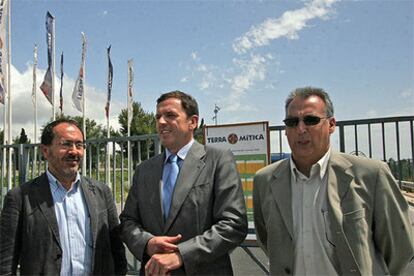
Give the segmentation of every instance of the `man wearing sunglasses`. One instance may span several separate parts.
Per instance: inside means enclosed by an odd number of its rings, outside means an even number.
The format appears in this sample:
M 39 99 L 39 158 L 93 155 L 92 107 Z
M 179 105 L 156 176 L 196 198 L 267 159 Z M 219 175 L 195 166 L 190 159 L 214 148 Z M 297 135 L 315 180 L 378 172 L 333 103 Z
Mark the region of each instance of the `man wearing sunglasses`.
M 91 180 L 80 175 L 78 171 L 84 154 L 84 135 L 76 121 L 65 119 L 59 119 L 48 124 L 43 130 L 41 140 L 41 150 L 44 157 L 48 162 L 48 168 L 44 174 L 8 192 L 5 198 L 4 205 L 0 219 L 0 275 L 15 275 L 19 264 L 21 275 L 125 275 L 127 268 L 125 249 L 119 235 L 119 222 L 116 209 L 111 192 L 108 186 Z
M 257 238 L 263 249 L 270 259 L 270 275 L 399 275 L 414 256 L 414 237 L 408 213 L 408 205 L 401 192 L 386 163 L 336 152 L 330 149 L 330 136 L 336 129 L 333 106 L 328 94 L 321 89 L 309 87 L 295 89 L 287 98 L 285 107 L 286 117 L 284 121 L 286 128 L 285 132 L 292 152 L 291 158 L 270 165 L 256 173 L 254 180 L 253 202 L 254 206 L 254 216 Z

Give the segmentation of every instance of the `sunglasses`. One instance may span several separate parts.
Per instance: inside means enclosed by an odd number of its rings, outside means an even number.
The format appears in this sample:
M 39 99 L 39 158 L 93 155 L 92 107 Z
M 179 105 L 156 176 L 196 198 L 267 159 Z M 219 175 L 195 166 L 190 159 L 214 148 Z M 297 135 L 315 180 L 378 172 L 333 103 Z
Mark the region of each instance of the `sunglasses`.
M 330 117 L 319 117 L 311 115 L 307 115 L 301 119 L 297 117 L 293 117 L 284 119 L 283 121 L 287 128 L 288 127 L 297 127 L 300 121 L 304 121 L 302 122 L 307 126 L 313 126 L 319 124 L 322 119 L 326 119 Z

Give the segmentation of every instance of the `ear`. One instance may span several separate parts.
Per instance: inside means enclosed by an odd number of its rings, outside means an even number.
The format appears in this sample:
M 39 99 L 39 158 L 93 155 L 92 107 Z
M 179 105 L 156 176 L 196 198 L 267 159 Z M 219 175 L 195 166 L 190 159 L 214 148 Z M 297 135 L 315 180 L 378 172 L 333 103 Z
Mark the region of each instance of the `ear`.
M 48 160 L 49 151 L 49 147 L 45 145 L 41 144 L 40 147 L 40 149 L 44 158 L 47 160 Z
M 334 132 L 336 128 L 336 121 L 335 117 L 331 117 L 330 119 L 329 117 L 329 132 L 330 134 L 334 133 Z
M 189 129 L 192 130 L 196 129 L 198 125 L 198 123 L 199 117 L 197 115 L 193 115 L 188 119 L 190 120 Z

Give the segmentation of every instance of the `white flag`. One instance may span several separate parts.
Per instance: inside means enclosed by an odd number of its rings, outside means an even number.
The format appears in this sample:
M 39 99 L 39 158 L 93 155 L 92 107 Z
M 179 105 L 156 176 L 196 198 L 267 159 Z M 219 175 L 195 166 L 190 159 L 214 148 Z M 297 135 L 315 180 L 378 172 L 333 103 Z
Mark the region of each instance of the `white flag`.
M 76 80 L 74 90 L 72 96 L 74 106 L 81 112 L 83 112 L 83 107 L 82 102 L 83 104 L 84 90 L 84 68 L 85 64 L 86 44 L 86 37 L 84 33 L 82 31 L 82 57 L 80 69 L 78 79 Z

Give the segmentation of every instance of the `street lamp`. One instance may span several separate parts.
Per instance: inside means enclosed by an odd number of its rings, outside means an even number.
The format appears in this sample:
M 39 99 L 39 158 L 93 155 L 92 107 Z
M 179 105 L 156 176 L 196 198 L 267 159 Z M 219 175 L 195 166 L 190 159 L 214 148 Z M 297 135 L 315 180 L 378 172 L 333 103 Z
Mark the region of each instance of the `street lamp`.
M 214 115 L 212 119 L 214 120 L 216 126 L 217 124 L 217 115 L 220 110 L 220 107 L 215 104 L 215 106 L 214 111 L 213 111 L 215 115 Z

